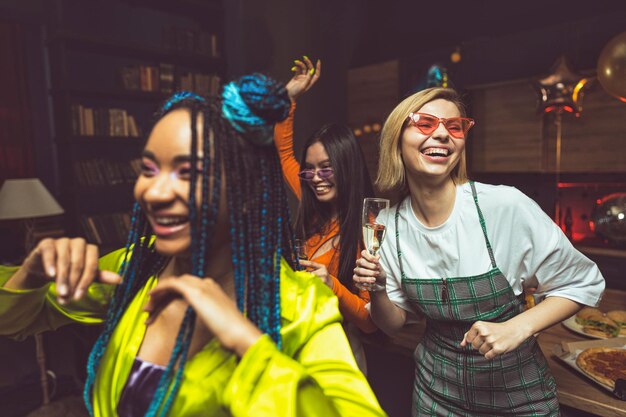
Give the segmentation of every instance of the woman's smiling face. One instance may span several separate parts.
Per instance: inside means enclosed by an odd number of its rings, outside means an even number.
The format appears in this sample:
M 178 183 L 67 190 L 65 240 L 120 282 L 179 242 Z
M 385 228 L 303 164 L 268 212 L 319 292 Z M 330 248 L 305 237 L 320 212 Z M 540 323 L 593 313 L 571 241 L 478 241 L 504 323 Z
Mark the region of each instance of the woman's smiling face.
M 317 174 L 317 170 L 324 168 L 332 168 L 331 162 L 324 146 L 321 142 L 314 142 L 307 150 L 305 160 L 305 165 L 303 169 L 316 171 L 316 175 L 308 183 L 319 202 L 331 203 L 337 199 L 337 191 L 336 184 L 333 177 L 325 179 L 320 178 Z
M 155 243 L 157 251 L 163 255 L 170 256 L 187 253 L 191 245 L 191 227 L 188 203 L 191 174 L 191 128 L 190 111 L 186 109 L 177 109 L 164 116 L 153 128 L 142 155 L 142 170 L 134 189 L 135 199 L 140 203 L 156 237 Z M 225 201 L 224 181 L 222 181 L 222 197 L 218 223 L 225 221 Z M 196 200 L 200 205 L 202 175 L 199 175 L 197 183 Z M 202 137 L 202 123 L 200 118 L 197 125 L 198 138 Z M 201 160 L 202 150 L 198 149 L 198 159 Z M 198 165 L 199 174 L 203 167 Z M 201 147 L 201 140 L 197 146 Z
M 465 147 L 465 139 L 456 139 L 450 135 L 443 123 L 440 123 L 435 131 L 429 135 L 424 134 L 411 122 L 402 132 L 401 141 L 401 152 L 407 175 L 414 178 L 439 177 L 449 176 L 460 161 Z M 426 113 L 441 118 L 460 117 L 460 111 L 454 103 L 443 99 L 435 99 L 422 106 L 417 112 Z

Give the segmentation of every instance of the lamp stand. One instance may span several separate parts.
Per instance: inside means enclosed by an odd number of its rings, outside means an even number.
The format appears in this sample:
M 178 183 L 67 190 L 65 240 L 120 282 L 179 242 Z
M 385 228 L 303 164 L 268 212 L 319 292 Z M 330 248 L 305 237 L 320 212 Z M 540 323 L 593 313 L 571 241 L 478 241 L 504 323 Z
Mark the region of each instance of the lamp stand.
M 27 256 L 34 247 L 36 242 L 35 241 L 35 237 L 34 233 L 36 228 L 36 220 L 33 218 L 27 218 L 22 221 L 24 230 L 24 242 L 25 256 Z

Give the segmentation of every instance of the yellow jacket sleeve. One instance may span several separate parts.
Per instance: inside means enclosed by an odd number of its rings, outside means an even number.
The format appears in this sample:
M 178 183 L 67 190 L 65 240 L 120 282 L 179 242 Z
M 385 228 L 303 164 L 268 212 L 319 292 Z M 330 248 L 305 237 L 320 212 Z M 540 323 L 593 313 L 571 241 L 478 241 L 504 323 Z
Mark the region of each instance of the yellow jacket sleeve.
M 114 290 L 113 286 L 94 283 L 89 287 L 85 296 L 78 302 L 72 301 L 65 305 L 59 304 L 57 300 L 56 285 L 52 282 L 35 289 L 12 289 L 4 288 L 5 284 L 20 267 L 10 267 L 0 266 L 0 335 L 5 336 L 18 340 L 22 340 L 29 336 L 49 330 L 55 330 L 61 326 L 76 322 L 87 324 L 98 324 L 102 322 L 105 316 L 108 303 Z M 100 259 L 99 265 L 101 269 L 117 271 L 125 250 L 121 249 Z
M 238 364 L 225 389 L 223 401 L 234 417 L 260 416 L 287 417 L 316 416 L 385 416 L 366 379 L 358 369 L 345 334 L 339 320 L 334 320 L 337 310 L 336 299 L 328 288 L 315 277 L 305 278 L 309 274 L 301 272 L 283 274 L 283 286 L 289 287 L 287 275 L 293 275 L 303 284 L 309 285 L 301 299 L 306 306 L 297 308 L 298 321 L 292 323 L 301 329 L 306 329 L 300 335 L 297 349 L 292 356 L 289 351 L 295 347 L 292 342 L 294 335 L 284 326 L 283 341 L 283 352 L 279 350 L 269 336 L 265 335 L 247 351 Z

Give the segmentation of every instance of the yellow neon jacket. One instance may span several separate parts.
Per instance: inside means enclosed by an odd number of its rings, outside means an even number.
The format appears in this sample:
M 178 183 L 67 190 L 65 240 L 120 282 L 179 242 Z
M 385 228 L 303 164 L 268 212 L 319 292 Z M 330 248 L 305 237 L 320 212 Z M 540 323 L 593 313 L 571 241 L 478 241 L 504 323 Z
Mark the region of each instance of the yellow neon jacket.
M 309 416 L 385 416 L 365 378 L 358 370 L 342 327 L 336 297 L 318 278 L 306 272 L 294 272 L 283 259 L 281 265 L 282 352 L 266 334 L 239 359 L 232 353 L 221 348 L 217 339 L 213 339 L 185 365 L 183 380 L 169 416 L 270 416 L 274 417 Z M 54 283 L 33 290 L 13 290 L 2 288 L 17 268 L 0 267 L 0 334 L 18 339 L 73 322 L 97 324 L 102 322 L 112 290 L 109 286 L 94 283 L 83 300 L 63 306 L 57 303 Z M 149 292 L 158 282 L 154 276 L 135 297 L 113 334 L 99 368 L 94 388 L 94 413 L 100 417 L 115 416 L 117 404 L 144 336 L 147 313 L 142 310 Z M 117 271 L 123 256 L 122 250 L 111 253 L 100 260 L 100 269 Z

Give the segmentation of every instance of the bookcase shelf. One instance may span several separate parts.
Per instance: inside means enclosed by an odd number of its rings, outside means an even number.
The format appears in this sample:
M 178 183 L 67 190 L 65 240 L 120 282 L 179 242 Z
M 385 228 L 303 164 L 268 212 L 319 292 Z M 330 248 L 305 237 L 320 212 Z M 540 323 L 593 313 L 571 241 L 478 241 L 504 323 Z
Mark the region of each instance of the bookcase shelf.
M 219 0 L 112 0 L 108 2 L 84 2 L 77 0 L 50 0 L 45 2 L 46 14 L 49 18 L 46 44 L 50 67 L 48 92 L 51 98 L 58 171 L 61 184 L 61 203 L 66 211 L 66 230 L 70 235 L 81 236 L 108 249 L 124 246 L 131 208 L 133 204 L 133 184 L 140 170 L 138 161 L 153 115 L 157 108 L 172 92 L 184 89 L 204 94 L 216 94 L 226 69 L 224 54 L 221 48 L 223 10 Z
M 113 90 L 109 91 L 103 90 L 92 90 L 72 88 L 65 88 L 61 87 L 50 91 L 50 94 L 54 96 L 67 95 L 78 98 L 93 99 L 100 99 L 113 100 L 146 102 L 157 103 L 168 97 L 171 93 L 167 93 L 133 90 Z
M 58 143 L 82 146 L 100 145 L 107 146 L 130 146 L 134 149 L 139 149 L 144 143 L 144 137 L 118 136 L 103 136 L 99 135 L 87 136 L 79 136 L 73 135 L 71 136 L 61 137 L 57 139 Z
M 175 1 L 167 0 L 125 0 L 126 3 L 138 6 L 144 6 L 170 13 L 185 15 L 198 19 L 203 19 L 208 15 L 221 15 L 223 11 L 222 8 L 221 3 L 209 2 L 205 0 L 179 0 Z
M 215 57 L 210 55 L 192 54 L 179 51 L 170 51 L 146 46 L 88 37 L 72 33 L 64 32 L 58 32 L 49 39 L 50 45 L 61 44 L 68 48 L 85 52 L 90 53 L 97 51 L 98 54 L 159 62 L 171 62 L 176 64 L 219 73 L 223 73 L 225 66 L 225 61 L 219 57 Z
M 77 218 L 74 220 L 79 221 L 80 217 L 89 216 L 97 216 L 120 212 L 129 212 L 133 204 L 133 184 L 113 184 L 115 185 L 95 186 L 89 187 L 76 185 L 62 190 L 62 195 L 71 195 L 75 200 L 76 214 Z

